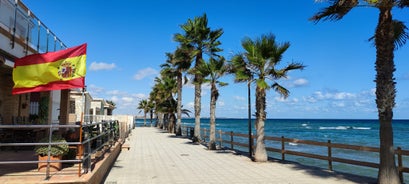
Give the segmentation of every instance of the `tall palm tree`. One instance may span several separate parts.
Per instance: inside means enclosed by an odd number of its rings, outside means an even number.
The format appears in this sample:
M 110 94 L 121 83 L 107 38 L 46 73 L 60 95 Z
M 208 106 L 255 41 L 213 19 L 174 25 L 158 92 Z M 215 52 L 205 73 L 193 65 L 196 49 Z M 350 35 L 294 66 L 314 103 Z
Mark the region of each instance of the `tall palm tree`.
M 256 84 L 256 102 L 255 100 L 256 108 L 256 120 L 255 124 L 256 130 L 256 147 L 254 155 L 254 160 L 258 162 L 267 161 L 268 156 L 265 148 L 264 137 L 264 130 L 266 115 L 265 109 L 266 107 L 266 90 L 273 89 L 286 99 L 289 95 L 289 90 L 279 84 L 277 80 L 287 77 L 287 73 L 292 70 L 303 69 L 303 65 L 299 63 L 291 63 L 281 69 L 276 68 L 280 62 L 285 51 L 289 48 L 290 44 L 289 42 L 281 43 L 276 43 L 274 34 L 267 34 L 261 36 L 261 37 L 253 40 L 247 37 L 242 40 L 242 46 L 245 51 L 244 53 L 235 55 L 232 59 L 234 64 L 241 67 L 237 67 L 236 81 L 248 82 L 254 80 Z M 268 84 L 269 79 L 273 84 Z
M 213 58 L 210 58 L 209 62 L 204 62 L 200 64 L 196 69 L 195 67 L 194 73 L 198 73 L 200 75 L 204 77 L 203 83 L 209 83 L 211 87 L 210 111 L 210 140 L 208 144 L 208 148 L 211 150 L 215 150 L 216 148 L 216 130 L 215 126 L 216 126 L 215 120 L 216 114 L 215 116 L 216 103 L 218 99 L 219 95 L 219 92 L 217 88 L 217 85 L 221 86 L 225 86 L 228 84 L 219 80 L 228 70 L 228 67 L 224 58 L 225 57 L 219 57 L 216 59 L 212 57 Z
M 399 178 L 395 162 L 394 152 L 393 135 L 392 123 L 393 115 L 393 108 L 395 104 L 396 89 L 393 74 L 395 70 L 394 59 L 394 51 L 397 46 L 402 46 L 409 37 L 406 31 L 407 27 L 401 22 L 392 18 L 392 12 L 393 8 L 405 8 L 409 7 L 409 0 L 332 0 L 329 7 L 325 8 L 309 19 L 316 22 L 323 20 L 340 20 L 351 10 L 356 7 L 373 7 L 379 9 L 378 23 L 376 29 L 374 38 L 376 50 L 376 57 L 375 68 L 377 72 L 375 81 L 376 83 L 376 101 L 380 126 L 380 167 L 378 173 L 378 183 L 385 184 L 395 184 L 401 182 Z
M 174 53 L 168 53 L 166 54 L 168 59 L 167 58 L 166 63 L 165 63 L 161 65 L 163 74 L 164 73 L 170 77 L 176 77 L 177 83 L 177 116 L 176 131 L 176 135 L 179 136 L 181 135 L 181 130 L 182 108 L 182 98 L 183 72 L 187 71 L 190 68 L 191 64 L 192 57 L 191 50 L 193 50 L 186 45 L 180 45 Z M 186 77 L 185 79 L 185 83 L 187 81 Z
M 142 112 L 144 113 L 144 126 L 146 126 L 146 115 L 149 111 L 148 102 L 148 100 L 144 99 L 140 101 L 138 105 L 137 109 L 140 109 L 139 113 Z
M 213 57 L 218 52 L 223 50 L 217 47 L 222 43 L 218 39 L 223 33 L 222 29 L 211 30 L 208 26 L 208 19 L 205 13 L 202 17 L 195 17 L 193 20 L 189 19 L 186 23 L 180 26 L 184 30 L 184 34 L 178 33 L 174 35 L 174 40 L 182 44 L 193 48 L 192 53 L 194 54 L 195 64 L 195 68 L 203 62 L 203 53 Z M 200 129 L 200 124 L 201 102 L 201 85 L 203 82 L 203 77 L 196 73 L 193 80 L 195 87 L 195 99 L 194 103 L 195 115 L 195 127 L 193 141 L 196 142 L 201 142 Z

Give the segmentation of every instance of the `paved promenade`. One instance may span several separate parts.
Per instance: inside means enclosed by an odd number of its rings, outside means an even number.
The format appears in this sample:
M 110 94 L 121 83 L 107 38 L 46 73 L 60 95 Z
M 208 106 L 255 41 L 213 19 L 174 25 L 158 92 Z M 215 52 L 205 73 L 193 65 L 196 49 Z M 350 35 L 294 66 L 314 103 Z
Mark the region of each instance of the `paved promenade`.
M 190 140 L 172 135 L 155 128 L 135 128 L 126 143 L 130 145 L 130 150 L 122 150 L 106 179 L 104 184 L 127 184 L 131 183 L 150 184 L 160 184 L 164 183 L 175 184 L 193 184 L 222 183 L 247 184 L 251 183 L 294 184 L 327 184 L 372 183 L 376 181 L 363 177 L 359 177 L 334 173 L 314 168 L 302 166 L 295 164 L 284 164 L 272 161 L 271 162 L 261 163 L 252 162 L 248 157 L 236 154 L 230 151 L 209 151 L 205 146 L 192 144 Z

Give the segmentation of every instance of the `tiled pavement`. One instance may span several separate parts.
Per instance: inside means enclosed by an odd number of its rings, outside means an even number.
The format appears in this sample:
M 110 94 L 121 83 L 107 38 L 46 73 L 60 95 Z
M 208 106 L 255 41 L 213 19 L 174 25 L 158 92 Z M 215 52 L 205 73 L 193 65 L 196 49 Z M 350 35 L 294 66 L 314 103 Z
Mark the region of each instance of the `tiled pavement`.
M 127 143 L 131 147 L 130 150 L 123 150 L 117 159 L 106 179 L 104 184 L 128 184 L 132 183 L 149 184 L 164 183 L 187 184 L 224 183 L 232 183 L 236 184 L 243 183 L 260 183 L 313 184 L 327 184 L 331 183 L 335 184 L 362 183 L 372 183 L 377 182 L 373 179 L 325 171 L 317 168 L 307 167 L 295 164 L 285 164 L 272 161 L 264 163 L 260 163 L 252 162 L 248 157 L 236 154 L 234 152 L 221 150 L 215 151 L 209 151 L 205 146 L 192 144 L 189 139 L 176 137 L 171 134 L 165 133 L 158 129 L 154 128 L 135 128 Z

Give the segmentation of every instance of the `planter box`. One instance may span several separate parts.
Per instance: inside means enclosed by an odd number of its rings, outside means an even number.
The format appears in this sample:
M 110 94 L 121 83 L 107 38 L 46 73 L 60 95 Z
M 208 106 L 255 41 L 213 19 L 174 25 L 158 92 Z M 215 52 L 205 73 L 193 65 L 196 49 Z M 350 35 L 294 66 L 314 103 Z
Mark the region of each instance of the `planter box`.
M 62 168 L 62 164 L 61 162 L 57 163 L 52 163 L 50 162 L 50 172 L 60 171 Z M 47 167 L 47 163 L 45 162 L 40 162 L 42 163 L 38 163 L 38 171 L 42 172 L 46 172 Z M 62 156 L 50 156 L 50 161 L 60 160 L 62 159 Z M 47 161 L 47 157 L 49 156 L 41 156 L 39 155 L 38 157 L 39 161 Z

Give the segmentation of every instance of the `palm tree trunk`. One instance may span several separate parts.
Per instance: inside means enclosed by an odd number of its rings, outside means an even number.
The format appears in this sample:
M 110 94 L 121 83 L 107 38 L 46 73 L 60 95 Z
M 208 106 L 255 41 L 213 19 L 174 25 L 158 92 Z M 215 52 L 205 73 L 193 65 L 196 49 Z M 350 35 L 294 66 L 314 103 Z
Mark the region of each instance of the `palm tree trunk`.
M 210 109 L 210 140 L 208 144 L 209 151 L 210 150 L 215 150 L 216 148 L 216 144 L 215 127 L 215 114 L 216 104 L 217 98 L 216 100 L 217 94 L 217 89 L 215 84 L 212 84 L 211 87 L 211 92 Z
M 176 120 L 174 113 L 168 113 L 168 132 L 171 133 L 175 133 L 175 118 Z
M 264 139 L 264 135 L 265 117 L 266 119 L 265 110 L 265 106 L 266 100 L 265 98 L 266 94 L 265 89 L 261 89 L 258 85 L 256 88 L 256 120 L 255 124 L 256 128 L 256 147 L 254 155 L 254 160 L 257 162 L 264 162 L 268 160 Z
M 152 122 L 153 116 L 153 112 L 154 111 L 150 110 L 150 124 L 152 128 Z
M 397 184 L 401 183 L 395 163 L 392 122 L 393 116 L 393 108 L 395 104 L 395 98 L 396 92 L 393 74 L 395 70 L 394 59 L 394 33 L 392 23 L 392 19 L 391 8 L 380 8 L 380 12 L 378 24 L 376 31 L 375 40 L 377 57 L 376 58 L 376 102 L 378 110 L 378 114 L 380 125 L 380 166 L 378 174 L 378 184 Z
M 200 75 L 196 74 L 195 75 L 195 99 L 194 103 L 195 117 L 195 126 L 194 133 L 193 142 L 201 142 L 200 127 L 200 123 L 201 105 L 201 82 L 202 78 Z M 195 68 L 196 67 L 198 67 L 202 61 L 202 54 L 200 50 L 199 52 L 196 56 Z
M 182 105 L 182 74 L 180 73 L 178 73 L 177 80 L 178 95 L 177 100 L 177 117 L 176 130 L 176 134 L 177 136 L 181 136 L 182 135 L 181 128 L 181 121 L 182 115 L 181 111 Z

